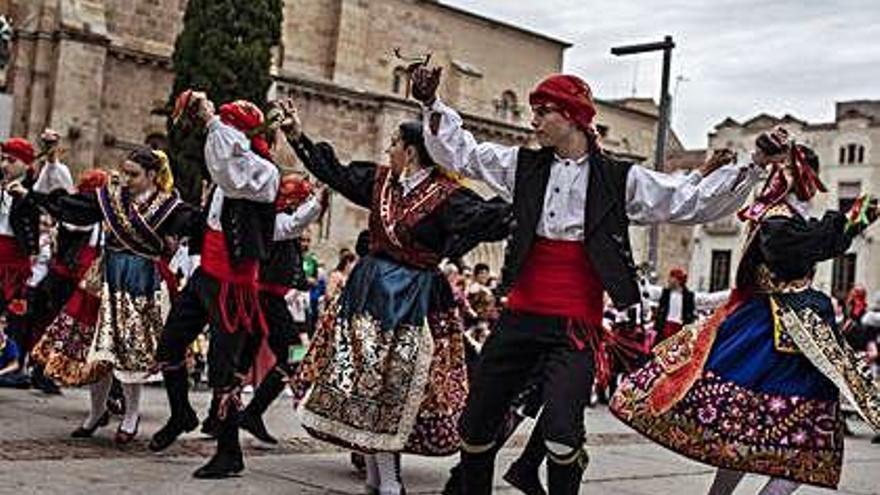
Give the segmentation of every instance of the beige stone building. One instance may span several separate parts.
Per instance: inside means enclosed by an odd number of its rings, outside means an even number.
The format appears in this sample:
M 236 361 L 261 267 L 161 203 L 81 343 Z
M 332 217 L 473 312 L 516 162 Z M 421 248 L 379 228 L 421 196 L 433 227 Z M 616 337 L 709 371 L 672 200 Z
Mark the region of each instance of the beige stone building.
M 762 114 L 741 123 L 731 119 L 723 120 L 709 135 L 709 147 L 713 149 L 726 147 L 735 149 L 746 159 L 758 134 L 780 125 L 785 127 L 796 139 L 816 150 L 821 162 L 821 178 L 828 188 L 830 193 L 820 195 L 814 213 L 819 214 L 825 209 L 846 209 L 860 193 L 880 194 L 880 101 L 848 101 L 836 103 L 835 121 L 826 123 L 809 123 L 789 115 L 780 118 Z M 696 288 L 711 289 L 728 285 L 734 275 L 735 264 L 741 254 L 744 232 L 743 225 L 732 217 L 722 221 L 699 227 L 695 231 L 691 270 Z M 880 290 L 880 232 L 874 227 L 857 239 L 846 256 L 819 265 L 816 278 L 817 286 L 840 296 L 855 284 L 865 285 L 869 290 Z
M 343 159 L 359 158 L 381 161 L 392 131 L 401 120 L 419 117 L 418 107 L 405 97 L 406 83 L 402 62 L 393 53 L 399 47 L 405 55 L 432 53 L 432 63 L 445 69 L 441 96 L 462 111 L 467 125 L 479 138 L 528 145 L 530 138 L 527 92 L 547 74 L 562 71 L 566 42 L 430 0 L 285 0 L 282 44 L 277 48 L 272 69 L 276 82 L 273 95 L 292 95 L 299 100 L 307 131 L 312 137 L 333 142 Z M 67 161 L 75 168 L 114 165 L 131 147 L 146 142 L 162 143 L 165 134 L 163 110 L 173 78 L 170 59 L 187 0 L 0 0 L 0 13 L 11 17 L 16 33 L 2 97 L 11 111 L 9 127 L 0 132 L 34 138 L 47 126 L 62 132 Z M 599 102 L 598 122 L 607 148 L 640 162 L 651 156 L 658 114 L 652 100 L 631 99 Z M 317 234 L 319 250 L 331 263 L 338 248 L 352 245 L 368 214 L 336 197 Z M 496 246 L 479 249 L 473 256 L 500 265 L 500 249 Z M 645 236 L 637 232 L 636 252 L 644 252 Z M 682 148 L 673 138 L 672 149 Z

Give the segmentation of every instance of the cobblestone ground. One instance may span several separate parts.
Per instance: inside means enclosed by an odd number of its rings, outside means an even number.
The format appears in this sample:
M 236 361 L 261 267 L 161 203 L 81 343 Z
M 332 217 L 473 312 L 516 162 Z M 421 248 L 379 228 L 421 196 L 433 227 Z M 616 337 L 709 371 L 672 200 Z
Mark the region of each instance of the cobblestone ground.
M 167 412 L 162 388 L 148 387 L 143 398 L 143 417 L 139 439 L 122 449 L 112 444 L 112 438 L 118 419 L 86 441 L 67 437 L 83 418 L 89 399 L 86 390 L 68 389 L 61 397 L 50 397 L 31 391 L 0 390 L 0 495 L 8 494 L 204 494 L 362 494 L 361 481 L 349 462 L 348 453 L 307 437 L 291 412 L 289 399 L 281 398 L 268 410 L 267 426 L 283 440 L 279 446 L 267 449 L 243 433 L 247 469 L 241 478 L 207 482 L 192 479 L 191 474 L 212 452 L 213 443 L 196 433 L 188 434 L 163 454 L 153 454 L 145 448 L 149 437 L 164 422 Z M 581 493 L 635 495 L 704 494 L 712 478 L 712 468 L 689 461 L 652 444 L 614 420 L 601 406 L 587 413 L 588 444 L 592 459 Z M 880 494 L 880 446 L 870 445 L 870 435 L 861 422 L 852 421 L 857 436 L 847 441 L 846 463 L 840 493 L 861 495 Z M 438 494 L 455 459 L 404 458 L 404 480 L 410 494 Z M 516 493 L 499 478 L 508 464 L 515 457 L 526 438 L 527 428 L 515 438 L 509 447 L 502 451 L 496 475 L 496 493 L 511 494 Z M 756 493 L 765 478 L 750 477 L 736 494 Z M 207 393 L 193 393 L 193 402 L 199 411 L 207 411 Z M 824 494 L 832 491 L 804 487 L 798 494 Z

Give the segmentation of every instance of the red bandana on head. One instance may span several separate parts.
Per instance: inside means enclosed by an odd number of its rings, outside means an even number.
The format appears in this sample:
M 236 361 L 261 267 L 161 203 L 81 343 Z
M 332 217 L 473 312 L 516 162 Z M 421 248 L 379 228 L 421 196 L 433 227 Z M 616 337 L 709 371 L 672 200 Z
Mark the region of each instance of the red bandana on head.
M 312 193 L 312 184 L 308 181 L 295 174 L 284 175 L 281 181 L 275 203 L 277 211 L 282 211 L 291 207 L 295 208 L 302 204 Z
M 2 152 L 24 162 L 27 166 L 32 164 L 35 158 L 35 152 L 31 143 L 26 139 L 18 137 L 13 137 L 4 142 L 0 146 Z
M 671 270 L 669 274 L 671 278 L 677 280 L 682 286 L 686 285 L 688 276 L 686 271 L 680 267 L 676 267 Z
M 268 143 L 261 131 L 264 123 L 264 116 L 262 111 L 254 104 L 245 100 L 237 100 L 220 106 L 218 113 L 222 122 L 239 130 L 246 134 L 250 138 L 252 150 L 264 158 L 271 160 Z
M 93 192 L 105 186 L 109 180 L 109 175 L 105 170 L 99 169 L 89 169 L 82 172 L 79 176 L 79 182 L 77 188 L 79 193 Z
M 547 78 L 538 85 L 529 95 L 529 101 L 532 106 L 553 105 L 568 119 L 584 132 L 593 133 L 592 123 L 596 110 L 590 87 L 581 79 L 572 75 L 557 74 Z

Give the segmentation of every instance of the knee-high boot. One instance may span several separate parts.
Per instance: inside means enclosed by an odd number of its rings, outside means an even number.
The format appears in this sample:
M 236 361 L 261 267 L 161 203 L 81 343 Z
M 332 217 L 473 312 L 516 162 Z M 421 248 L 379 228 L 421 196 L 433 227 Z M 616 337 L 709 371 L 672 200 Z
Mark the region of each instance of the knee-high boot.
M 152 451 L 160 451 L 166 449 L 182 434 L 194 430 L 198 425 L 198 419 L 189 402 L 188 393 L 188 378 L 185 366 L 174 368 L 163 371 L 164 384 L 171 412 L 171 416 L 166 424 L 153 435 L 149 447 Z

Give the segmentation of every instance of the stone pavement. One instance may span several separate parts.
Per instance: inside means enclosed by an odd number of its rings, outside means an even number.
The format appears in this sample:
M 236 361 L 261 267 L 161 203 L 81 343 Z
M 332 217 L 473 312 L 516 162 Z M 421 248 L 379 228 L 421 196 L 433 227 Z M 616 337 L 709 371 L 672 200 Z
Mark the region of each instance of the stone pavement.
M 62 397 L 46 396 L 34 391 L 0 390 L 0 494 L 140 494 L 159 495 L 208 494 L 212 495 L 243 494 L 362 494 L 361 482 L 348 462 L 348 453 L 307 437 L 291 412 L 289 399 L 282 398 L 271 407 L 266 417 L 269 428 L 284 440 L 277 448 L 266 449 L 243 433 L 247 470 L 242 478 L 220 481 L 195 481 L 190 475 L 211 452 L 212 444 L 195 433 L 187 435 L 166 453 L 155 455 L 146 449 L 147 438 L 164 422 L 167 413 L 163 389 L 149 386 L 142 399 L 144 408 L 140 439 L 126 448 L 117 448 L 111 441 L 117 418 L 91 440 L 74 440 L 67 437 L 83 418 L 89 397 L 85 389 L 67 389 Z M 650 444 L 611 417 L 603 407 L 588 411 L 588 443 L 592 459 L 582 494 L 649 495 L 704 494 L 712 478 L 712 469 Z M 857 495 L 880 494 L 880 447 L 869 444 L 870 434 L 860 421 L 850 421 L 858 436 L 847 441 L 846 460 L 840 493 Z M 410 494 L 438 494 L 455 458 L 432 459 L 408 456 L 403 461 L 404 480 Z M 495 493 L 516 494 L 499 478 L 508 463 L 516 457 L 518 447 L 502 450 Z M 736 494 L 755 494 L 766 478 L 749 477 Z M 193 393 L 193 404 L 202 411 L 207 411 L 208 393 Z M 798 495 L 828 494 L 829 490 L 802 488 Z M 522 435 L 514 437 L 514 447 L 525 442 L 525 427 Z

